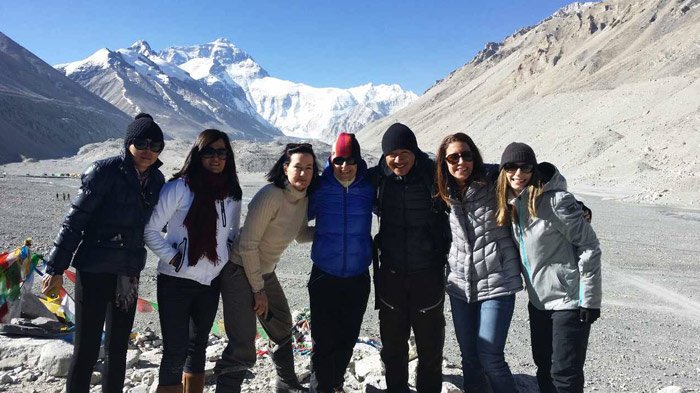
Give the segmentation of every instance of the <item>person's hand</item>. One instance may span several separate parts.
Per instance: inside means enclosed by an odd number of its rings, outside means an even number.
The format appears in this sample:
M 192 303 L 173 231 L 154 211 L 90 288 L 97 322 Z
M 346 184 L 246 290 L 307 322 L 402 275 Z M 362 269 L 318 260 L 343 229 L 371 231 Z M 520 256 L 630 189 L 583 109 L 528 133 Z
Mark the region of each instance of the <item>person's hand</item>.
M 258 316 L 264 319 L 267 317 L 268 309 L 268 299 L 266 294 L 264 290 L 254 293 L 254 310 Z
M 55 275 L 45 274 L 42 279 L 41 290 L 44 295 L 54 298 L 58 296 L 63 285 L 63 274 Z
M 592 210 L 586 206 L 583 202 L 579 201 L 577 201 L 578 203 L 581 207 L 583 212 L 583 216 L 586 221 L 590 224 L 592 220 Z
M 179 252 L 170 260 L 169 264 L 175 267 L 175 272 L 179 272 L 182 266 L 183 260 L 182 261 L 182 256 Z
M 595 322 L 600 316 L 600 309 L 594 309 L 582 307 L 580 307 L 579 310 L 580 321 L 584 323 L 588 323 L 591 324 Z

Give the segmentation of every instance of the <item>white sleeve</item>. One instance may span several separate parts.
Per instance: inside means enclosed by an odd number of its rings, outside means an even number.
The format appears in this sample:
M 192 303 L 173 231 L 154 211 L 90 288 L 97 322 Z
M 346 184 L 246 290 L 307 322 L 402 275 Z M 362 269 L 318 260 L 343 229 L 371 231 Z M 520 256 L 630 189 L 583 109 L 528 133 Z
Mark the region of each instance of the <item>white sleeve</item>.
M 178 208 L 181 200 L 182 193 L 188 191 L 183 182 L 179 180 L 168 182 L 162 187 L 157 205 L 155 206 L 149 221 L 144 230 L 144 239 L 147 246 L 163 261 L 168 262 L 176 255 L 178 251 L 170 246 L 161 234 L 161 230 L 170 220 Z
M 229 218 L 229 223 L 227 224 L 229 228 L 229 232 L 228 241 L 231 242 L 237 237 L 239 232 L 240 226 L 241 206 L 242 202 L 240 201 L 233 201 L 233 206 L 232 217 Z

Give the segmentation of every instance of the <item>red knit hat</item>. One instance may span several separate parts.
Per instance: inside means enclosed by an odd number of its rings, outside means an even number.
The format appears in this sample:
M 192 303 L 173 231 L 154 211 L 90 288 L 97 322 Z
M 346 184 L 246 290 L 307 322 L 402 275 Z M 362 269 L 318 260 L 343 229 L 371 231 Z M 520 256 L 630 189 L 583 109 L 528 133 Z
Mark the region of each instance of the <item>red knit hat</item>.
M 339 133 L 334 145 L 333 152 L 330 159 L 337 157 L 342 157 L 347 158 L 352 157 L 358 160 L 361 158 L 360 152 L 360 148 L 359 144 L 356 139 L 354 134 L 348 133 Z

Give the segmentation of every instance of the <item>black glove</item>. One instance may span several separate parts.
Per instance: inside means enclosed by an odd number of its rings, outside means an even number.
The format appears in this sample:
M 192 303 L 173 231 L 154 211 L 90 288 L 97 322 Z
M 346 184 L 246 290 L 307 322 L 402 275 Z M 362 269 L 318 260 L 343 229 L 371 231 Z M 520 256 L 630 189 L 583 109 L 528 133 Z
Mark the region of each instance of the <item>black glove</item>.
M 593 324 L 600 316 L 600 309 L 594 309 L 582 307 L 580 307 L 579 310 L 580 321 L 586 323 Z
M 583 211 L 584 219 L 590 224 L 592 221 L 592 210 L 586 206 L 583 202 L 579 201 L 577 201 L 578 203 L 581 207 Z

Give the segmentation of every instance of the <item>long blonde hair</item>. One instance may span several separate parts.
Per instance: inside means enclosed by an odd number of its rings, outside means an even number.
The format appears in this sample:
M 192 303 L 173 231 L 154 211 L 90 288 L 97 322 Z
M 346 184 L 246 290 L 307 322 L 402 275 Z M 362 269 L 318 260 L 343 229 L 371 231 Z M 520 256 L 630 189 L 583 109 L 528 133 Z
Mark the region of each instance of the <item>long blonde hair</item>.
M 496 220 L 498 226 L 505 226 L 516 220 L 516 213 L 514 208 L 508 203 L 511 189 L 504 169 L 501 169 L 496 182 L 497 206 Z M 531 217 L 537 217 L 537 209 L 536 205 L 544 190 L 544 184 L 541 180 L 541 177 L 536 167 L 535 167 L 529 183 L 527 186 L 528 194 L 528 199 L 527 208 Z

